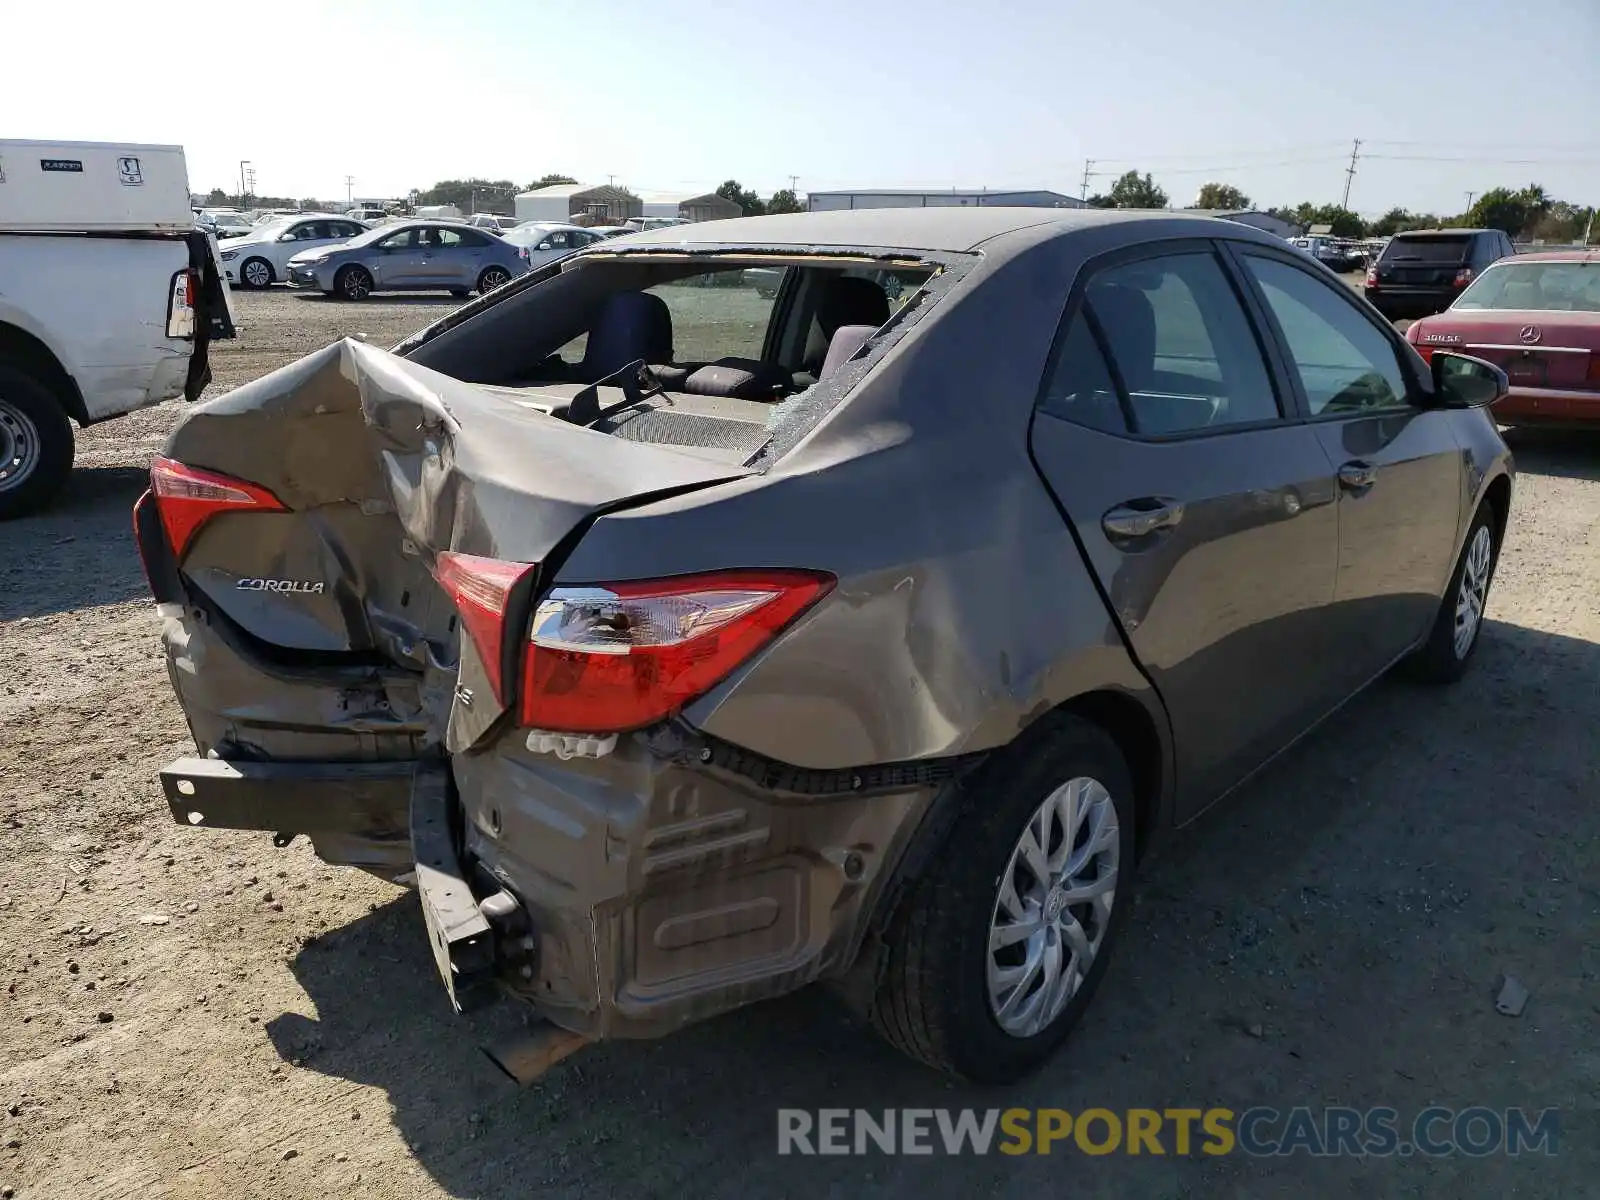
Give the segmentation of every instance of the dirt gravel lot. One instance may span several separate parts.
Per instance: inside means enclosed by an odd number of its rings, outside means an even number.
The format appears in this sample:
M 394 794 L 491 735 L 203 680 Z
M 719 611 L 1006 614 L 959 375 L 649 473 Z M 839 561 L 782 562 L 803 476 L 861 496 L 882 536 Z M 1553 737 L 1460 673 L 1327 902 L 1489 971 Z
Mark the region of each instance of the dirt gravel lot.
M 1516 438 L 1520 484 L 1481 653 L 1467 682 L 1442 692 L 1383 683 L 1241 794 L 1183 834 L 1147 874 L 1129 933 L 1089 1016 L 1050 1071 L 1003 1093 L 955 1086 L 899 1059 L 814 992 L 742 1012 L 659 1043 L 604 1045 L 569 1060 L 528 1091 L 512 1092 L 474 1050 L 482 1038 L 521 1019 L 506 1007 L 470 1021 L 453 1016 L 435 978 L 414 897 L 368 877 L 321 866 L 301 840 L 278 852 L 265 836 L 174 827 L 154 776 L 191 744 L 168 685 L 127 519 L 148 463 L 180 409 L 171 404 L 83 432 L 70 497 L 49 514 L 0 527 L 0 959 L 0 1192 L 18 1197 L 231 1196 L 964 1196 L 995 1194 L 1161 1197 L 1594 1196 L 1600 1174 L 1600 834 L 1600 437 Z M 1393 1106 L 1405 1120 L 1428 1104 L 1561 1109 L 1559 1155 L 1387 1159 L 1087 1157 L 1063 1147 L 1047 1158 L 778 1158 L 777 1108 L 1311 1106 Z M 217 353 L 214 395 L 350 332 L 390 345 L 448 304 L 424 299 L 353 306 L 276 292 L 237 296 L 243 336 Z M 1492 1003 L 1501 973 L 1516 974 L 1533 992 L 1521 1018 L 1498 1016 Z

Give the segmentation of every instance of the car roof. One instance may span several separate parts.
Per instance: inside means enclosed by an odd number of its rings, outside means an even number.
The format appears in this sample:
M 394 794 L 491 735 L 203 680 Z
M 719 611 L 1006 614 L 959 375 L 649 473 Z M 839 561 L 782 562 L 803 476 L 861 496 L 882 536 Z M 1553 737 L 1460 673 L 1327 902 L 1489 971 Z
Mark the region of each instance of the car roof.
M 1408 239 L 1423 239 L 1442 236 L 1457 237 L 1469 235 L 1494 234 L 1500 232 L 1492 229 L 1479 228 L 1453 227 L 1436 229 L 1403 231 L 1394 234 L 1391 240 Z
M 650 229 L 629 236 L 629 248 L 693 245 L 816 246 L 894 248 L 949 252 L 971 251 L 992 240 L 1024 230 L 1056 235 L 1119 224 L 1193 224 L 1195 237 L 1228 237 L 1282 244 L 1282 240 L 1247 226 L 1213 217 L 1166 210 L 1057 209 L 991 206 L 833 210 L 773 216 L 733 218 Z
M 1520 262 L 1568 263 L 1600 266 L 1600 249 L 1554 249 L 1542 251 L 1532 251 L 1518 254 L 1513 258 L 1502 259 L 1497 265 Z

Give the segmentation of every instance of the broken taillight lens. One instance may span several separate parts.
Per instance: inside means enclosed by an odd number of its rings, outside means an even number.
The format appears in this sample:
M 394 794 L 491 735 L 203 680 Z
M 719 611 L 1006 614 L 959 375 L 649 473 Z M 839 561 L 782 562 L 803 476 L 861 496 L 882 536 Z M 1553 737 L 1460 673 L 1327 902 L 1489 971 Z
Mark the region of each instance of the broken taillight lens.
M 609 733 L 642 727 L 666 718 L 706 692 L 763 647 L 835 585 L 833 576 L 811 571 L 771 569 L 725 571 L 656 580 L 583 587 L 556 587 L 537 607 L 523 664 L 519 717 L 523 726 L 562 732 Z
M 1365 287 L 1376 287 L 1380 284 L 1376 265 L 1372 265 L 1367 268 L 1365 279 Z
M 200 292 L 200 281 L 198 273 L 191 269 L 176 272 L 172 277 L 167 316 L 166 334 L 167 338 L 191 340 L 196 336 L 196 307 Z
M 283 512 L 288 510 L 270 491 L 258 485 L 220 474 L 192 467 L 165 457 L 155 457 L 151 467 L 151 487 L 160 517 L 175 556 L 180 559 L 203 525 L 216 515 L 233 511 Z
M 1455 272 L 1452 283 L 1454 287 L 1460 288 L 1464 288 L 1471 282 L 1474 277 L 1474 270 L 1469 266 L 1465 266 L 1460 268 Z
M 507 561 L 456 552 L 440 552 L 435 559 L 433 576 L 453 601 L 462 626 L 475 647 L 497 701 L 504 704 L 503 669 L 507 614 L 513 589 L 527 574 L 535 569 L 535 564 Z

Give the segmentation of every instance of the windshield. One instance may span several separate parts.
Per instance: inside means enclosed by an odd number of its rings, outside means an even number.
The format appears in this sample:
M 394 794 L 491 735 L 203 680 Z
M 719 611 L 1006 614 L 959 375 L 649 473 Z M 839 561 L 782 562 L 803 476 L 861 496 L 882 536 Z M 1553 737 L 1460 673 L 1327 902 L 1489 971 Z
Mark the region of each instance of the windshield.
M 1600 312 L 1600 263 L 1527 262 L 1501 264 L 1490 267 L 1458 297 L 1452 308 L 1472 310 L 1571 311 Z
M 545 240 L 557 229 L 566 229 L 560 226 L 555 227 L 523 224 L 503 231 L 500 236 L 505 240 L 515 245 L 533 246 Z
M 1414 262 L 1436 265 L 1459 265 L 1466 260 L 1471 240 L 1469 234 L 1456 236 L 1394 237 L 1382 256 L 1383 263 Z

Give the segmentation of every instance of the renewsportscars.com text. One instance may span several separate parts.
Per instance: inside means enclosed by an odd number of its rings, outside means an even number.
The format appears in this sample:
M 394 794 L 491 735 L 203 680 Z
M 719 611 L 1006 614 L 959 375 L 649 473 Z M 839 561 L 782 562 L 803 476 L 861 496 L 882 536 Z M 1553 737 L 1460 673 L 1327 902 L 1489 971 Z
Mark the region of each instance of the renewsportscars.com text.
M 1406 1120 L 1395 1108 L 1297 1107 L 1286 1109 L 1255 1107 L 1239 1111 L 1221 1107 L 1111 1110 L 1096 1107 L 1075 1112 L 1062 1109 L 779 1109 L 777 1130 L 779 1155 L 958 1155 L 1079 1153 L 1089 1155 L 1224 1155 L 1337 1157 L 1558 1154 L 1560 1118 L 1557 1110 L 1427 1107 Z

